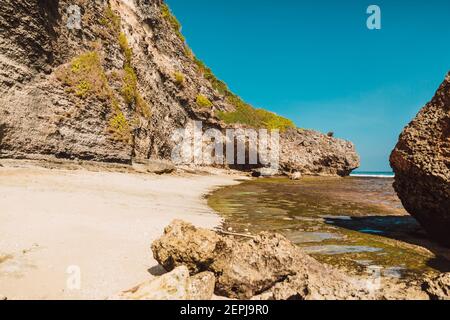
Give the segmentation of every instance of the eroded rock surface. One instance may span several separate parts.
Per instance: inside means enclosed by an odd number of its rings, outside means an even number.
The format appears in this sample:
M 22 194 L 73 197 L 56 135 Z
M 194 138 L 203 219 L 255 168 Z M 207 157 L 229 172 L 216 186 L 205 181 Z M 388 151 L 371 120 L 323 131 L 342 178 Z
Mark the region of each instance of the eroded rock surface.
M 189 291 L 189 300 L 208 300 L 212 299 L 214 293 L 215 285 L 215 275 L 211 272 L 203 272 L 190 277 L 190 283 L 188 291 Z
M 352 171 L 360 166 L 360 159 L 355 149 L 355 147 L 352 142 L 334 138 L 318 132 L 310 130 L 298 129 L 290 129 L 281 135 L 281 141 L 280 164 L 284 172 L 298 172 L 305 175 L 334 175 L 345 176 L 349 175 Z
M 351 299 L 370 298 L 374 296 L 362 286 L 356 283 L 339 272 L 321 264 L 303 252 L 284 237 L 278 234 L 262 233 L 253 239 L 236 239 L 232 237 L 222 236 L 213 231 L 197 228 L 190 224 L 177 220 L 167 227 L 163 236 L 152 244 L 152 249 L 155 258 L 165 269 L 170 271 L 179 266 L 187 266 L 192 274 L 205 271 L 211 271 L 216 276 L 215 294 L 231 298 L 248 299 L 254 297 L 264 299 Z
M 450 73 L 436 93 L 432 100 L 420 111 L 416 117 L 404 130 L 395 149 L 392 153 L 390 161 L 395 173 L 395 182 L 394 186 L 406 210 L 418 220 L 431 237 L 450 247 L 450 119 Z
M 433 300 L 450 300 L 450 273 L 445 273 L 435 278 L 426 280 L 423 286 L 425 291 L 430 297 Z

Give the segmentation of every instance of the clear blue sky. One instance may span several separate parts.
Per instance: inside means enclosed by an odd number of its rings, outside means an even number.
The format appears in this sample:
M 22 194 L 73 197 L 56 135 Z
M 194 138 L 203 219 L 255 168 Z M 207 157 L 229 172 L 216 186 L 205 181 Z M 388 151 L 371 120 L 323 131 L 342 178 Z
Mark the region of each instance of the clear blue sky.
M 334 131 L 336 136 L 354 141 L 362 158 L 361 170 L 374 171 L 390 170 L 388 159 L 402 129 L 434 94 L 450 67 L 450 0 L 407 0 L 355 1 L 245 0 L 166 0 L 169 5 L 184 27 L 182 31 L 194 53 L 210 67 L 220 79 L 224 80 L 234 92 L 256 107 L 265 108 L 292 119 L 299 127 L 315 129 L 323 132 Z M 372 4 L 380 5 L 382 15 L 382 30 L 369 30 L 366 26 L 366 8 Z

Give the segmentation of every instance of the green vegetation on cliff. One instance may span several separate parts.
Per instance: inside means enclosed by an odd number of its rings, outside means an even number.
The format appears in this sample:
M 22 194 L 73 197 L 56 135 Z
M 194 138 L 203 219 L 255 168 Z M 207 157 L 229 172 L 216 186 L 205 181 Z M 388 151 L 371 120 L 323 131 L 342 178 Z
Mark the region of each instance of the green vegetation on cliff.
M 257 109 L 246 103 L 229 89 L 226 83 L 218 79 L 214 74 L 211 69 L 195 56 L 186 45 L 185 50 L 186 55 L 193 60 L 196 65 L 198 70 L 203 76 L 219 94 L 224 95 L 228 102 L 234 106 L 235 110 L 230 112 L 218 111 L 215 115 L 227 124 L 240 124 L 256 128 L 266 128 L 272 130 L 277 129 L 283 131 L 289 128 L 295 128 L 295 124 L 290 120 L 263 109 Z M 181 26 L 179 22 L 171 12 L 169 8 L 166 4 L 162 4 L 161 7 L 162 16 L 167 20 L 180 38 L 185 42 L 185 38 L 181 35 Z M 211 107 L 212 103 L 205 97 L 199 95 L 196 99 L 196 104 L 201 107 Z M 182 80 L 176 80 L 177 83 Z
M 178 86 L 182 86 L 183 85 L 185 80 L 185 76 L 181 73 L 179 72 L 175 72 L 174 75 L 175 82 Z
M 185 39 L 181 32 L 181 25 L 179 21 L 177 19 L 172 13 L 170 9 L 167 4 L 163 3 L 161 6 L 161 12 L 162 16 L 165 20 L 169 22 L 177 36 L 185 43 Z
M 196 102 L 197 106 L 198 106 L 202 108 L 208 108 L 213 106 L 212 102 L 206 97 L 204 95 L 199 94 L 196 98 Z
M 237 96 L 228 96 L 229 102 L 235 106 L 235 111 L 229 112 L 218 111 L 217 114 L 218 118 L 228 124 L 240 124 L 255 128 L 265 128 L 271 130 L 277 130 L 284 131 L 290 128 L 295 128 L 294 123 L 290 120 L 263 109 L 257 109 L 244 102 Z
M 131 63 L 133 51 L 130 47 L 126 36 L 122 31 L 119 35 L 118 40 L 120 47 L 125 57 L 125 66 L 131 66 Z
M 138 78 L 135 70 L 132 64 L 133 51 L 128 42 L 127 36 L 121 30 L 121 18 L 108 6 L 106 6 L 99 24 L 108 30 L 110 37 L 103 41 L 103 46 L 118 45 L 124 57 L 123 69 L 118 72 L 113 70 L 112 75 L 115 79 L 122 82 L 121 88 L 118 92 L 110 86 L 106 73 L 103 66 L 100 51 L 102 46 L 100 45 L 95 50 L 84 53 L 74 58 L 68 65 L 61 67 L 57 74 L 58 79 L 67 86 L 67 91 L 73 93 L 81 99 L 94 98 L 108 105 L 111 111 L 107 131 L 111 134 L 114 139 L 127 143 L 132 143 L 132 126 L 122 110 L 119 100 L 120 95 L 123 99 L 124 103 L 137 114 L 131 116 L 134 120 L 138 114 L 146 118 L 151 118 L 151 112 L 148 104 L 138 91 Z M 115 38 L 117 42 L 112 42 Z
M 74 93 L 81 98 L 86 98 L 89 96 L 93 96 L 101 100 L 106 100 L 110 95 L 110 89 L 108 83 L 98 52 L 94 51 L 87 52 L 76 57 L 71 61 L 69 65 L 62 68 L 57 72 L 57 78 L 67 86 L 67 91 Z
M 120 108 L 115 98 L 112 103 L 113 114 L 109 121 L 109 130 L 115 139 L 127 143 L 131 143 L 132 141 L 131 128 L 129 123 L 124 114 Z
M 119 16 L 115 13 L 109 5 L 107 5 L 104 12 L 104 17 L 99 20 L 100 24 L 109 28 L 109 29 L 117 31 L 121 29 L 121 20 Z
M 134 104 L 136 107 L 136 111 L 146 118 L 151 118 L 151 113 L 150 108 L 148 104 L 138 91 L 138 79 L 135 70 L 132 65 L 132 56 L 133 52 L 128 43 L 126 35 L 123 32 L 119 34 L 119 44 L 123 53 L 125 57 L 124 70 L 123 68 L 124 75 L 122 81 L 122 85 L 121 94 L 125 101 L 130 106 Z
M 67 65 L 58 70 L 57 77 L 63 84 L 67 86 L 67 91 L 73 93 L 78 97 L 82 99 L 93 98 L 110 105 L 112 113 L 109 123 L 108 131 L 112 134 L 115 139 L 128 143 L 131 143 L 131 128 L 124 114 L 121 110 L 115 94 L 113 90 L 110 86 L 102 64 L 99 52 L 95 51 L 89 51 L 76 57 Z

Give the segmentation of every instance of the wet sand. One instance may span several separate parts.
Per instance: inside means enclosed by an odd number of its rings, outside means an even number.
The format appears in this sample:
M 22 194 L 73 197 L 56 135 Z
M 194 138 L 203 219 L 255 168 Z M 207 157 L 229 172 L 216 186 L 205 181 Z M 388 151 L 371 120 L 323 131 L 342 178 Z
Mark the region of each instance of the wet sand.
M 182 219 L 203 227 L 215 227 L 222 221 L 206 204 L 203 195 L 220 186 L 236 184 L 237 177 L 218 170 L 215 175 L 203 175 L 161 176 L 145 174 L 112 172 L 95 172 L 84 170 L 49 169 L 27 165 L 18 167 L 3 162 L 4 166 L 0 168 L 0 294 L 11 299 L 104 299 L 122 290 L 128 289 L 152 276 L 158 270 L 150 249 L 151 242 L 162 234 L 164 227 L 174 219 Z M 77 274 L 80 270 L 81 287 L 77 290 Z

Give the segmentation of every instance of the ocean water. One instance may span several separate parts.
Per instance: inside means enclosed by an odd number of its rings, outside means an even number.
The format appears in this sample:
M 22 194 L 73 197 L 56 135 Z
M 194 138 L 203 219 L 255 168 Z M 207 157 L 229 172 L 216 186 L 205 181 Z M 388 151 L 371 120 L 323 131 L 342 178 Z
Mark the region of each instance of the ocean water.
M 384 171 L 355 171 L 350 175 L 353 177 L 359 177 L 378 178 L 394 178 L 395 176 L 394 172 Z

